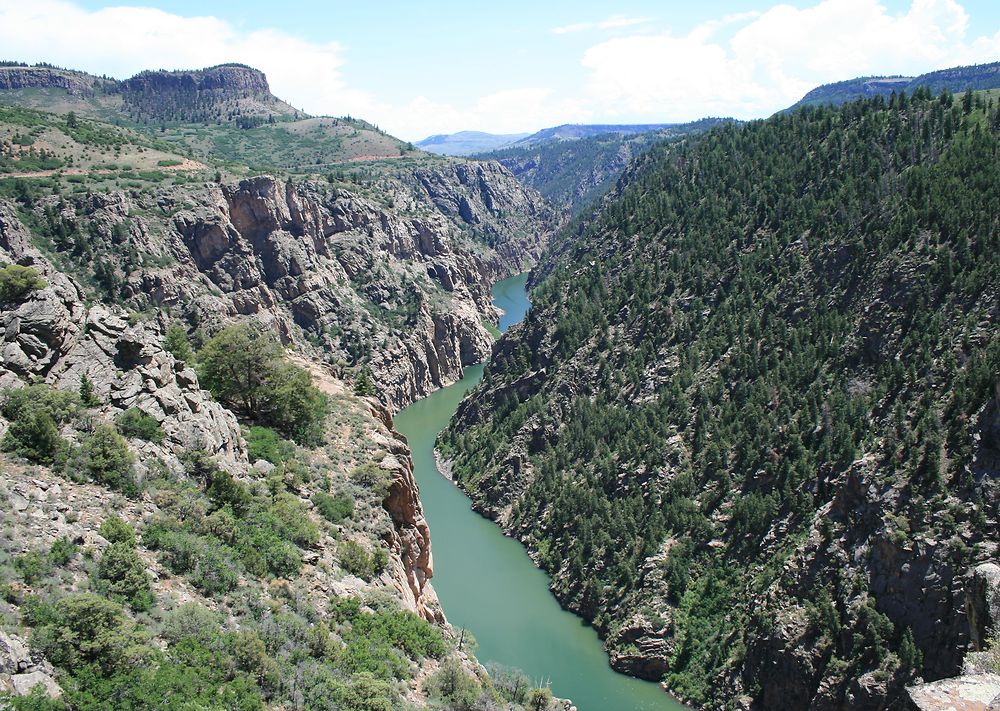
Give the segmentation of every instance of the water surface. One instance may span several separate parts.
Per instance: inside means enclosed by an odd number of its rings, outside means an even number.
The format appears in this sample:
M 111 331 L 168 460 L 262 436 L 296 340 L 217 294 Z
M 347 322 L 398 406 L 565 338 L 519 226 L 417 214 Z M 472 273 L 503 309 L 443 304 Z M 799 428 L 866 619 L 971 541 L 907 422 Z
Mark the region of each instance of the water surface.
M 477 655 L 481 662 L 492 661 L 524 670 L 537 684 L 549 683 L 555 695 L 572 699 L 580 711 L 677 711 L 685 708 L 671 699 L 655 685 L 613 672 L 595 632 L 574 615 L 561 609 L 548 588 L 548 576 L 533 565 L 520 543 L 503 535 L 496 525 L 472 511 L 469 499 L 438 472 L 433 456 L 435 436 L 446 426 L 464 394 L 482 379 L 483 366 L 468 367 L 463 378 L 454 385 L 441 389 L 398 413 L 394 426 L 409 439 L 425 514 L 431 528 L 434 564 L 433 583 L 450 623 L 469 629 L 479 642 Z M 526 273 L 497 283 L 493 290 L 494 303 L 506 312 L 500 322 L 502 332 L 523 319 L 530 305 L 525 291 Z

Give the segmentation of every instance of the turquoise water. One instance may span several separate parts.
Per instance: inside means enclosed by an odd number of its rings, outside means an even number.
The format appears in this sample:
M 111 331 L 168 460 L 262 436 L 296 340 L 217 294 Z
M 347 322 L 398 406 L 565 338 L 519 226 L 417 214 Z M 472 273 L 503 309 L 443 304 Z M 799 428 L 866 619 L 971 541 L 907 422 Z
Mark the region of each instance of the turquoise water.
M 467 368 L 461 381 L 436 392 L 398 413 L 394 426 L 409 439 L 425 514 L 431 528 L 434 564 L 433 583 L 450 623 L 471 630 L 479 644 L 477 655 L 481 662 L 492 661 L 521 669 L 537 683 L 549 683 L 555 695 L 572 699 L 580 711 L 675 711 L 685 708 L 664 694 L 656 684 L 618 674 L 611 669 L 596 633 L 576 616 L 561 609 L 548 589 L 548 576 L 535 567 L 519 542 L 504 536 L 496 525 L 471 510 L 469 499 L 438 472 L 432 455 L 436 435 L 445 427 L 465 393 L 480 381 L 483 369 L 481 365 Z M 526 273 L 497 283 L 493 290 L 494 302 L 506 312 L 499 325 L 502 331 L 523 319 L 530 305 L 525 291 Z

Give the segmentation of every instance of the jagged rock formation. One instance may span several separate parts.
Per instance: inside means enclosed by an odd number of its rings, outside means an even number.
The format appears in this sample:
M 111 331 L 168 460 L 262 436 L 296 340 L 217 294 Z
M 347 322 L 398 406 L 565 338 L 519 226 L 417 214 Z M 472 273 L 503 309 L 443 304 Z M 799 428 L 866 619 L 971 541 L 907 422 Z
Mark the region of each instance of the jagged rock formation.
M 161 447 L 146 443 L 150 455 L 160 455 L 178 465 L 171 453 L 173 448 L 202 448 L 230 467 L 246 461 L 246 452 L 235 417 L 199 388 L 195 372 L 161 348 L 162 333 L 154 323 L 129 325 L 125 312 L 97 304 L 87 308 L 81 288 L 74 280 L 61 273 L 31 245 L 29 235 L 9 207 L 0 204 L 0 260 L 35 268 L 49 284 L 13 308 L 0 311 L 0 335 L 3 345 L 0 367 L 0 387 L 15 387 L 24 382 L 43 381 L 63 389 L 78 390 L 83 375 L 90 379 L 99 398 L 106 403 L 102 413 L 109 416 L 136 406 L 155 418 L 163 427 L 167 439 Z
M 89 237 L 121 297 L 135 308 L 167 308 L 209 331 L 240 318 L 253 318 L 272 325 L 285 340 L 333 364 L 370 367 L 386 402 L 394 410 L 459 377 L 463 367 L 486 358 L 492 341 L 483 321 L 495 318 L 489 291 L 492 282 L 530 266 L 557 221 L 555 213 L 496 164 L 458 165 L 445 169 L 415 171 L 385 188 L 394 191 L 396 207 L 390 210 L 369 198 L 312 182 L 282 183 L 265 176 L 230 184 L 149 194 L 103 193 L 69 203 L 63 198 L 47 198 L 33 207 L 40 220 Z M 78 267 L 83 275 L 93 267 L 88 262 Z
M 55 672 L 48 663 L 36 653 L 31 653 L 27 641 L 16 635 L 0 632 L 0 694 L 10 694 L 16 696 L 28 696 L 37 685 L 43 687 L 47 696 L 58 699 L 62 694 L 62 690 L 53 678 Z

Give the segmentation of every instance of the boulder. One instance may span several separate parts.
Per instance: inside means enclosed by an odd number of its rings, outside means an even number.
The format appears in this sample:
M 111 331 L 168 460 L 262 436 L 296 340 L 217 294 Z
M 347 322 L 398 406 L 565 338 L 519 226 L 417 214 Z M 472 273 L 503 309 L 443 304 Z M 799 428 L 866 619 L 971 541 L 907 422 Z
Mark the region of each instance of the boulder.
M 977 674 L 964 676 L 907 687 L 908 702 L 907 711 L 1000 711 L 1000 675 L 992 674 Z

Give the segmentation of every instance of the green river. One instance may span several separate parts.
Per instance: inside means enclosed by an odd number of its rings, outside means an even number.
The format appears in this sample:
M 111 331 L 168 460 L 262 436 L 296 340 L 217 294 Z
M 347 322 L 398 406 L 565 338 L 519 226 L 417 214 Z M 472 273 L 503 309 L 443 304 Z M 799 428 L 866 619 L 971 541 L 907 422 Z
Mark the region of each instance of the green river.
M 433 583 L 450 623 L 469 629 L 478 641 L 478 659 L 521 669 L 538 684 L 549 683 L 556 697 L 570 698 L 580 711 L 675 711 L 686 708 L 673 701 L 655 685 L 613 672 L 595 631 L 574 615 L 561 609 L 548 588 L 548 575 L 536 568 L 519 542 L 504 536 L 495 524 L 472 511 L 468 497 L 438 472 L 432 453 L 436 436 L 447 424 L 463 396 L 481 380 L 483 366 L 468 367 L 462 380 L 411 405 L 396 416 L 394 425 L 409 441 L 425 514 L 431 528 L 434 564 Z M 526 273 L 497 283 L 493 289 L 494 303 L 506 312 L 499 323 L 502 331 L 522 320 L 530 306 L 526 291 Z

